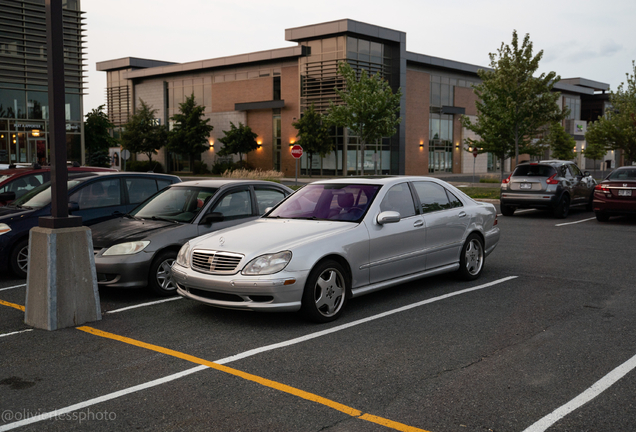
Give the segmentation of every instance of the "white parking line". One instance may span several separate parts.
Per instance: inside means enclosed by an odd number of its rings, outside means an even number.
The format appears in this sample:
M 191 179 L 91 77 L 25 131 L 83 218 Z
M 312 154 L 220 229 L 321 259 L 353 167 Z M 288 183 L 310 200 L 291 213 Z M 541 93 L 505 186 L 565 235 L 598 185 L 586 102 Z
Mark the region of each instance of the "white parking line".
M 592 220 L 596 219 L 596 217 L 592 217 L 594 218 L 589 218 L 577 221 L 558 224 L 554 225 L 557 226 L 563 226 L 567 225 L 576 224 Z
M 577 409 L 593 399 L 611 386 L 636 367 L 636 355 L 613 370 L 598 381 L 585 391 L 567 403 L 541 419 L 522 432 L 542 432 L 546 430 L 555 423 L 573 411 Z
M 3 337 L 18 334 L 22 333 L 27 332 L 33 331 L 33 329 L 27 329 L 25 330 L 8 333 L 2 334 L 0 334 L 0 337 Z
M 109 311 L 105 312 L 108 313 L 115 313 L 132 309 L 158 304 L 176 300 L 180 300 L 184 297 L 172 297 L 167 299 L 151 302 L 140 304 L 122 308 Z
M 9 287 L 1 288 L 0 287 L 0 291 L 3 291 L 18 288 L 27 286 L 25 285 L 27 284 L 23 284 L 19 285 Z
M 225 364 L 268 351 L 296 344 L 352 327 L 427 304 L 486 288 L 517 278 L 517 276 L 511 276 L 474 287 L 436 297 L 392 310 L 335 327 L 283 342 L 251 350 L 213 362 L 220 364 Z M 198 366 L 165 377 L 85 401 L 63 408 L 9 424 L 0 425 L 0 432 L 9 430 L 26 425 L 49 419 L 90 406 L 162 384 L 209 368 L 208 366 Z M 177 297 L 161 301 L 175 300 L 182 297 Z

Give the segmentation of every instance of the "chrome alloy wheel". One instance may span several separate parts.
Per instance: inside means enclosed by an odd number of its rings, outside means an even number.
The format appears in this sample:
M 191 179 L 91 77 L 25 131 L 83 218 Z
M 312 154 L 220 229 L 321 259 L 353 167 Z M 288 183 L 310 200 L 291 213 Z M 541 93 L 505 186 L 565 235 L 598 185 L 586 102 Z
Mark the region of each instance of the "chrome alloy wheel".
M 480 272 L 483 265 L 484 258 L 484 254 L 483 249 L 481 243 L 478 239 L 474 238 L 470 240 L 470 241 L 465 250 L 465 257 L 466 271 L 472 276 L 478 275 Z
M 321 273 L 316 282 L 314 290 L 315 306 L 319 313 L 325 317 L 330 317 L 338 314 L 344 303 L 345 289 L 345 281 L 343 276 L 339 270 L 332 268 L 327 268 Z
M 176 286 L 171 277 L 170 271 L 173 264 L 175 260 L 174 258 L 169 258 L 160 263 L 157 269 L 156 276 L 157 283 L 161 289 L 167 291 L 171 291 L 176 290 Z

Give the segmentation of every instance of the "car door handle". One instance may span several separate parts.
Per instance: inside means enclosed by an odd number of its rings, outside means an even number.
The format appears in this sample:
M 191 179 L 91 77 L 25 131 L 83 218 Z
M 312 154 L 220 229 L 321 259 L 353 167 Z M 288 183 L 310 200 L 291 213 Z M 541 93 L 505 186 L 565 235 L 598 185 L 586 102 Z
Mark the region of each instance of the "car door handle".
M 466 216 L 466 213 L 463 211 L 461 211 L 458 215 L 459 218 L 462 218 Z
M 419 221 L 415 221 L 413 225 L 415 228 L 422 227 L 424 224 L 425 223 L 421 220 L 417 220 Z

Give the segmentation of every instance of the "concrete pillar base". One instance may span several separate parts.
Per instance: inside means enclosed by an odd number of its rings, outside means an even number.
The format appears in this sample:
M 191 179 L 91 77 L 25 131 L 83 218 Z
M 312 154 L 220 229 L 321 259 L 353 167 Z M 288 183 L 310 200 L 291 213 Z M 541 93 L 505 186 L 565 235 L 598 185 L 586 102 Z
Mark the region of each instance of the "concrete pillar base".
M 80 325 L 84 323 L 101 319 L 101 309 L 97 283 L 91 232 L 89 228 L 83 226 L 71 228 L 54 229 L 38 227 L 31 229 L 29 244 L 29 264 L 27 278 L 27 287 L 25 311 L 25 323 L 37 328 L 52 330 Z

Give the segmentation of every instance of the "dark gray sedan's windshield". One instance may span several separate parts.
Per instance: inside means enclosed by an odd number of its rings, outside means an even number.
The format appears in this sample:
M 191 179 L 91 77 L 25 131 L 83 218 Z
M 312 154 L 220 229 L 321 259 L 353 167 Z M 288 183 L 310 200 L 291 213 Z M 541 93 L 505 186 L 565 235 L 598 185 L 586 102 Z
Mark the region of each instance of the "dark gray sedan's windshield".
M 267 217 L 274 218 L 322 220 L 359 221 L 366 212 L 381 186 L 377 185 L 343 184 L 311 184 L 300 189 L 270 213 Z
M 192 222 L 197 215 L 217 190 L 216 188 L 177 186 L 164 189 L 141 204 L 130 213 L 131 216 L 144 219 L 157 219 L 181 222 Z

